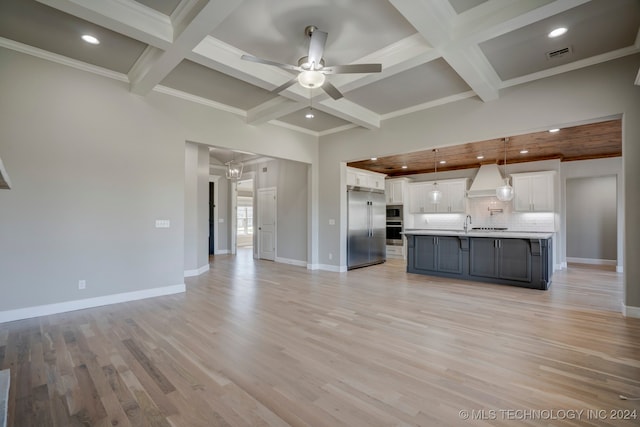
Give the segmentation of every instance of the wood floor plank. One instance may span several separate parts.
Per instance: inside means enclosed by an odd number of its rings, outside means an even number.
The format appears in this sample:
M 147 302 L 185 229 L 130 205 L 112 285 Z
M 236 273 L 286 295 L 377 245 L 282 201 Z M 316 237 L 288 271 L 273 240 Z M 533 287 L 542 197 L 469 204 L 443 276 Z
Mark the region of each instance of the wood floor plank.
M 130 339 L 125 339 L 123 343 L 144 369 L 164 393 L 168 393 L 175 391 L 175 387 L 171 383 L 166 377 L 155 365 L 140 348 L 134 340 Z
M 142 413 L 138 404 L 130 392 L 122 382 L 121 379 L 113 365 L 107 365 L 102 368 L 106 379 L 117 399 L 119 403 L 121 412 L 125 415 L 128 420 L 125 424 L 124 419 L 116 419 L 112 421 L 112 425 L 123 425 L 139 426 L 143 425 Z
M 315 427 L 492 425 L 553 426 L 637 426 L 640 420 L 582 419 L 531 420 L 503 418 L 462 420 L 460 410 L 615 410 L 640 411 L 640 402 L 618 397 L 640 395 L 640 320 L 622 317 L 618 311 L 622 297 L 622 276 L 612 271 L 575 267 L 555 273 L 550 290 L 544 291 L 407 274 L 401 260 L 343 273 L 309 271 L 304 268 L 252 259 L 250 251 L 214 257 L 209 272 L 187 279 L 187 293 L 61 314 L 0 325 L 0 366 L 12 368 L 9 427 L 41 424 L 48 413 L 51 426 L 101 425 L 138 426 L 311 426 Z

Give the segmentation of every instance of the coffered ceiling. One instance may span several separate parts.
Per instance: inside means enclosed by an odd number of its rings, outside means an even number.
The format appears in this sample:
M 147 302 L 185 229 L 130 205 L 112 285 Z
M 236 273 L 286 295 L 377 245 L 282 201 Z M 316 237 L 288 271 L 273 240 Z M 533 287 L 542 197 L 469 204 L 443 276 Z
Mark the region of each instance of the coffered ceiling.
M 267 122 L 319 136 L 359 126 L 371 129 L 382 127 L 385 119 L 471 97 L 488 103 L 500 97 L 501 89 L 639 52 L 640 1 L 634 0 L 237 0 L 1 0 L 0 5 L 0 46 L 13 49 L 128 82 L 132 92 L 144 96 L 153 90 L 184 98 L 242 116 L 248 124 L 259 126 Z M 239 59 L 245 54 L 293 65 L 308 52 L 308 40 L 303 31 L 310 24 L 328 33 L 324 56 L 325 64 L 382 63 L 382 72 L 371 74 L 333 74 L 326 77 L 345 97 L 335 101 L 320 89 L 308 90 L 296 84 L 277 94 L 270 91 L 294 77 L 291 71 Z M 569 29 L 565 35 L 551 40 L 546 34 L 560 26 Z M 101 40 L 99 45 L 87 45 L 79 37 L 89 33 Z M 316 113 L 313 119 L 304 118 L 311 102 Z

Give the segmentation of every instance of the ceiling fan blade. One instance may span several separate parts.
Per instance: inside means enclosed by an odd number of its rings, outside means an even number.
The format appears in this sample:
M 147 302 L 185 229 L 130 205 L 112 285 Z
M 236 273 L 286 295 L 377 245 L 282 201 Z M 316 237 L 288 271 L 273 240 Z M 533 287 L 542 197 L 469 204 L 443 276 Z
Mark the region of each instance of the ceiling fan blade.
M 308 60 L 309 64 L 314 64 L 315 68 L 316 69 L 320 68 L 321 61 L 324 53 L 324 49 L 326 42 L 328 33 L 316 29 L 311 33 L 311 37 L 309 47 Z
M 374 73 L 381 72 L 382 68 L 382 64 L 350 64 L 348 65 L 337 65 L 324 68 L 322 72 L 326 74 L 334 74 L 357 73 Z
M 337 100 L 343 97 L 343 95 L 335 86 L 328 82 L 328 79 L 322 86 L 322 88 L 329 96 L 335 100 Z
M 300 67 L 287 64 L 284 64 L 264 59 L 260 58 L 250 55 L 242 55 L 241 58 L 243 60 L 249 61 L 262 64 L 270 65 L 289 70 L 297 71 L 301 71 Z
M 294 84 L 298 81 L 296 76 L 280 86 L 276 88 L 271 91 L 273 93 L 278 93 L 288 88 Z

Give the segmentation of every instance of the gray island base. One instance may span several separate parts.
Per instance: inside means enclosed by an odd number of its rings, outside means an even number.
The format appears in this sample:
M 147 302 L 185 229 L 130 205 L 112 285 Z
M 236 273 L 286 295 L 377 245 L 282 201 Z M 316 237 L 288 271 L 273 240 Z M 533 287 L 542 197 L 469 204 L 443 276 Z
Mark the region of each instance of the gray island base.
M 470 232 L 423 230 L 405 230 L 408 245 L 407 260 L 407 272 L 412 273 L 457 279 L 509 285 L 544 290 L 548 289 L 551 282 L 552 268 L 552 233 Z

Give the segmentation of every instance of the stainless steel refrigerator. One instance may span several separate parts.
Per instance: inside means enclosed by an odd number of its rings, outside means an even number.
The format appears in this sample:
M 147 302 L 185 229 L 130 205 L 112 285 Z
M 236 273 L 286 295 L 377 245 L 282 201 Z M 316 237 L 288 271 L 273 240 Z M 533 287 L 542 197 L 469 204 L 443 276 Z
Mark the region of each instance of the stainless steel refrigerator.
M 384 191 L 380 190 L 349 186 L 347 190 L 348 207 L 347 268 L 351 269 L 385 262 L 386 258 L 386 203 Z

